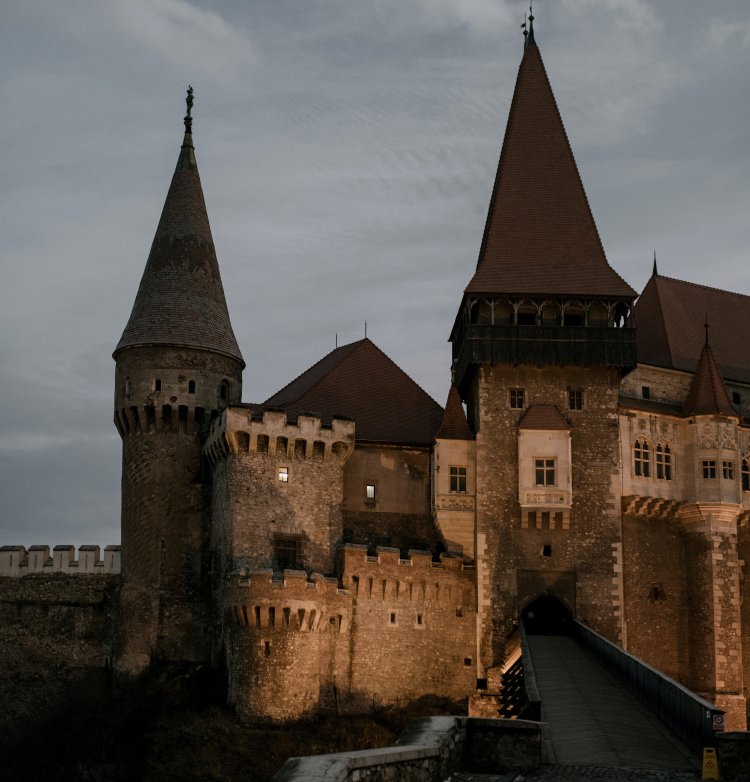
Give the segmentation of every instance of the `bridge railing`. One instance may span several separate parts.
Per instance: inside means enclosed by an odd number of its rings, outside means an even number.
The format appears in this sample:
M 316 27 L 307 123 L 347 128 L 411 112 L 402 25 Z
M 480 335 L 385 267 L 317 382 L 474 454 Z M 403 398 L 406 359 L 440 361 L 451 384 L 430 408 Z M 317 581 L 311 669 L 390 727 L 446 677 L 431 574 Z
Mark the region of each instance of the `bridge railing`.
M 542 703 L 537 684 L 525 630 L 523 622 L 519 622 L 519 633 L 521 641 L 523 673 L 523 680 L 525 700 L 524 706 L 521 712 L 521 716 L 525 719 L 534 720 L 542 720 Z
M 609 670 L 613 673 L 638 697 L 676 734 L 690 747 L 700 753 L 703 747 L 714 745 L 713 723 L 715 714 L 723 716 L 724 712 L 651 666 L 600 635 L 578 621 L 573 620 L 572 635 L 581 643 L 593 651 Z

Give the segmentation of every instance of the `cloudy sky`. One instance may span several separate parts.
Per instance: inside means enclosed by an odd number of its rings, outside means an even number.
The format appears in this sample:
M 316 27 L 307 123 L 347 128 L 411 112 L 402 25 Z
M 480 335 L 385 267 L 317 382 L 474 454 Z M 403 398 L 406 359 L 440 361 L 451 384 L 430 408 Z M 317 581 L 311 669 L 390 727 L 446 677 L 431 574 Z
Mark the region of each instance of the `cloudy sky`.
M 447 338 L 464 288 L 474 268 L 522 45 L 520 27 L 526 4 L 512 0 L 70 0 L 25 0 L 4 5 L 0 37 L 0 207 L 2 283 L 0 287 L 0 543 L 119 543 L 120 442 L 112 424 L 113 349 L 127 321 L 180 146 L 185 87 L 195 86 L 194 133 L 196 152 L 234 329 L 246 360 L 244 400 L 261 401 L 339 344 L 369 336 L 442 405 L 448 392 L 450 356 Z M 750 4 L 744 0 L 536 0 L 536 35 L 610 262 L 638 290 L 646 283 L 655 249 L 661 273 L 750 294 L 750 99 Z

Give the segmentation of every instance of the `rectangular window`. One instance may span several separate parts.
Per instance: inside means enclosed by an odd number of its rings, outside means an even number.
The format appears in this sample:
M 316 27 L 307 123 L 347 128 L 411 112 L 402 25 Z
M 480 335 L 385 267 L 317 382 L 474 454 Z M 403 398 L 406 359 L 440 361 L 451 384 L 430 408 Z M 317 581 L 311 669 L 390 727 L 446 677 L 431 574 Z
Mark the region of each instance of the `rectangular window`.
M 734 461 L 722 461 L 722 475 L 724 479 L 729 480 L 734 480 Z
M 672 480 L 672 463 L 671 450 L 669 445 L 658 444 L 655 451 L 656 471 L 656 478 L 662 480 Z
M 278 570 L 291 569 L 295 570 L 301 568 L 301 538 L 292 536 L 280 536 L 278 535 L 274 537 L 274 569 Z
M 366 504 L 375 504 L 376 500 L 376 485 L 373 483 L 366 483 L 364 489 L 364 500 Z
M 466 493 L 467 489 L 467 468 L 458 466 L 450 466 L 450 493 Z
M 650 399 L 650 387 L 648 386 L 642 386 L 642 398 L 645 399 Z
M 702 474 L 704 479 L 715 479 L 717 476 L 717 468 L 715 460 L 702 460 Z
M 569 389 L 568 394 L 569 410 L 583 410 L 583 391 L 579 389 Z
M 288 482 L 289 477 L 288 472 L 288 468 L 283 466 L 278 468 L 278 480 L 285 483 Z
M 511 388 L 509 400 L 511 409 L 523 409 L 525 405 L 525 390 L 522 388 Z
M 535 459 L 535 485 L 540 486 L 555 486 L 555 459 Z

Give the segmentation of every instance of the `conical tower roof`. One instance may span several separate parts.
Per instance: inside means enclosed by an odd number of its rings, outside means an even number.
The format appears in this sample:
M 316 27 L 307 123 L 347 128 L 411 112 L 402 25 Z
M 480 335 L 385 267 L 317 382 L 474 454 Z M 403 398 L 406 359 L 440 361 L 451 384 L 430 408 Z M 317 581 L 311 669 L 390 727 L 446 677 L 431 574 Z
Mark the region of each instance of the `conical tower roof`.
M 554 96 L 533 33 L 528 36 L 517 79 L 476 271 L 465 292 L 471 294 L 584 295 L 631 299 L 637 294 L 608 264 Z
M 706 326 L 706 339 L 683 407 L 686 415 L 711 415 L 715 414 L 739 417 L 731 402 L 708 339 L 708 326 Z
M 458 389 L 455 386 L 451 386 L 443 415 L 442 423 L 439 432 L 435 435 L 435 439 L 473 440 L 474 436 L 468 424 L 459 393 Z
M 113 355 L 127 348 L 158 345 L 197 348 L 226 355 L 244 364 L 230 321 L 195 156 L 191 128 L 192 88 L 188 92 L 188 111 L 185 120 L 185 134 L 175 170 L 130 317 Z

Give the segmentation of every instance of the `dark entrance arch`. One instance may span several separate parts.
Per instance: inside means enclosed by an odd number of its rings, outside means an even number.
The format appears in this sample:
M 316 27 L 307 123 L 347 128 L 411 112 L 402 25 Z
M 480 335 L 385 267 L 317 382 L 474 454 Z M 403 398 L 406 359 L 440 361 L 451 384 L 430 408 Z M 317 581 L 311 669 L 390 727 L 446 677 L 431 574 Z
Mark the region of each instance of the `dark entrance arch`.
M 570 632 L 572 617 L 572 612 L 562 601 L 553 596 L 543 595 L 525 606 L 521 614 L 521 619 L 527 634 L 546 635 L 564 635 Z

